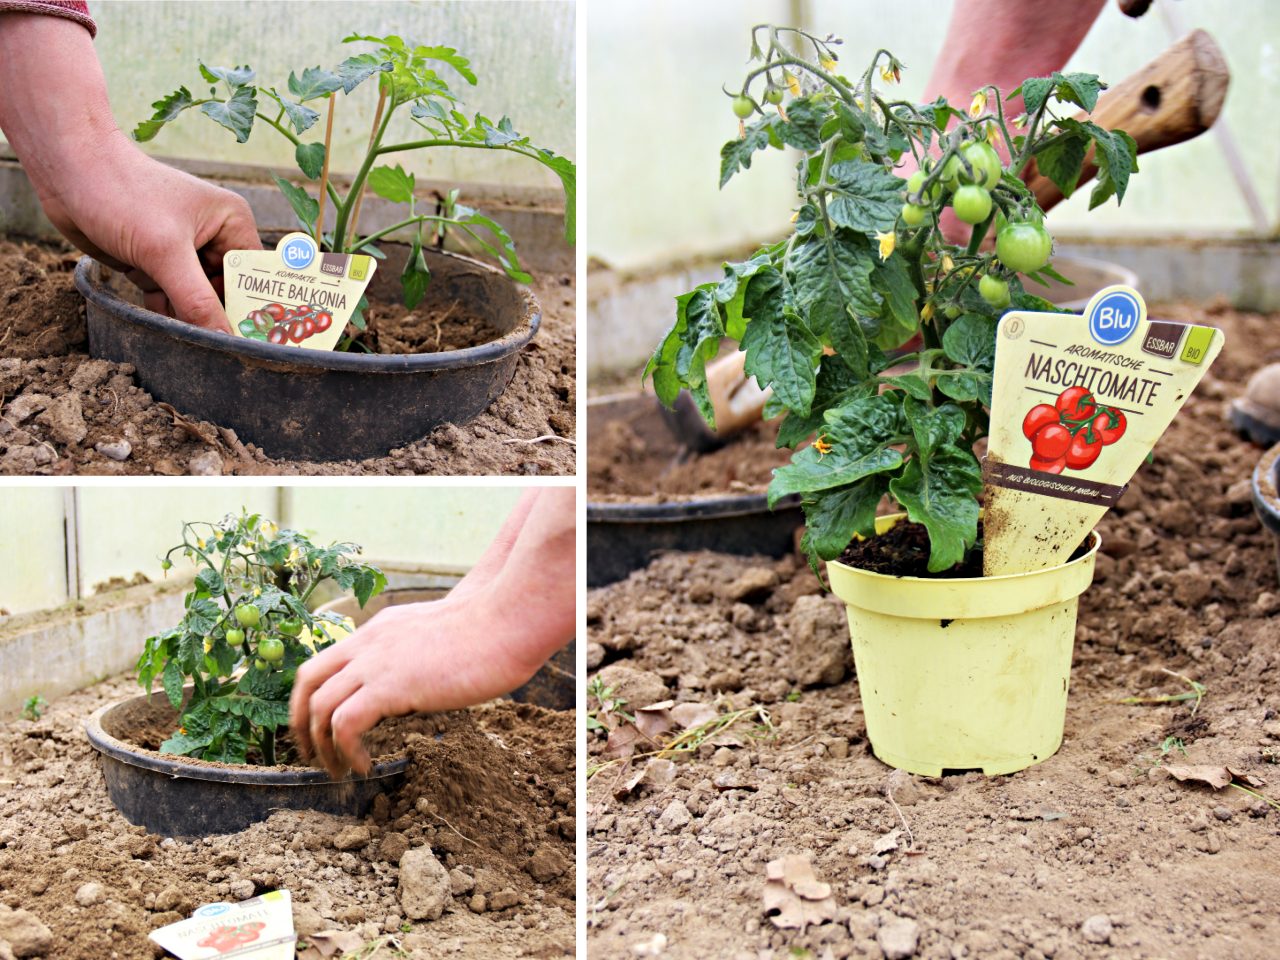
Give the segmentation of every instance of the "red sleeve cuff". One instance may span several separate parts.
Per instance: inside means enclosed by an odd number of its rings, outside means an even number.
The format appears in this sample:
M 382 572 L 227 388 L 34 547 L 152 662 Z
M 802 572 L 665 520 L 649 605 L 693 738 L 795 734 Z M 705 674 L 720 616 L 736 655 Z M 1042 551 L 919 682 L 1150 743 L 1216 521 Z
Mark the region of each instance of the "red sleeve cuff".
M 96 36 L 96 25 L 89 13 L 87 3 L 82 0 L 0 0 L 0 12 L 17 12 L 58 16 L 75 21 L 88 29 L 92 37 Z

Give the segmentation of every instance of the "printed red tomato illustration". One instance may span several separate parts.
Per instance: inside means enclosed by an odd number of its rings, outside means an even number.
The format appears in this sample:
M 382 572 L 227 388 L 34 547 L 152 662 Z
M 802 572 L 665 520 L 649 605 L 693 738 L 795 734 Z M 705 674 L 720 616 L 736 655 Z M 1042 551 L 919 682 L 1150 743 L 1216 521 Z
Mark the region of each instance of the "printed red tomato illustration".
M 279 303 L 268 303 L 261 311 L 270 316 L 273 321 L 278 322 L 283 319 L 286 311 L 285 306 Z
M 320 311 L 315 314 L 315 327 L 318 332 L 322 332 L 328 329 L 332 322 L 332 314 L 326 311 Z
M 1074 386 L 1064 389 L 1054 404 L 1064 420 L 1081 420 L 1093 414 L 1096 410 L 1096 404 L 1092 393 L 1082 386 Z
M 266 925 L 261 922 L 252 922 L 236 926 L 222 926 L 210 932 L 197 946 L 213 948 L 221 954 L 232 952 L 247 943 L 251 943 L 259 938 L 260 932 Z
M 1038 404 L 1029 411 L 1023 421 L 1023 432 L 1025 437 L 1031 440 L 1041 428 L 1047 425 L 1059 423 L 1059 412 L 1055 406 L 1050 404 Z
M 277 344 L 300 343 L 314 335 L 330 328 L 333 322 L 332 313 L 310 304 L 288 306 L 278 303 L 271 303 L 258 310 L 252 310 L 238 325 L 240 332 L 246 337 Z
M 1066 469 L 1079 471 L 1088 470 L 1097 460 L 1103 447 L 1115 443 L 1123 437 L 1128 425 L 1124 412 L 1100 402 L 1086 387 L 1075 385 L 1063 390 L 1052 405 L 1045 403 L 1035 405 L 1025 415 L 1022 426 L 1023 432 L 1032 445 L 1030 469 L 1057 474 Z

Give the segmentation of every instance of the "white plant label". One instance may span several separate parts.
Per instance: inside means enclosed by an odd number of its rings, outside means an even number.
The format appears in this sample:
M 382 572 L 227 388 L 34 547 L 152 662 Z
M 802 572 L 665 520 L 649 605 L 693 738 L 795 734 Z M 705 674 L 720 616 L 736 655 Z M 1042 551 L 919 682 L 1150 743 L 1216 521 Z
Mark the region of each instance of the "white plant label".
M 241 960 L 293 960 L 297 935 L 294 930 L 290 895 L 287 890 L 276 890 L 237 904 L 217 903 L 201 906 L 189 919 L 152 931 L 150 939 L 182 960 L 212 960 L 216 958 L 237 958 Z

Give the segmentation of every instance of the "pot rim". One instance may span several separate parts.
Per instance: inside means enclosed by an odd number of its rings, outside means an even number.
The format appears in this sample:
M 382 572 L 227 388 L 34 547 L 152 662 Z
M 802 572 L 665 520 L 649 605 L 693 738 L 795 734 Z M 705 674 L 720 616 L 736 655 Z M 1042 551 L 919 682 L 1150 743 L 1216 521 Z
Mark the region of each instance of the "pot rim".
M 1273 533 L 1280 534 L 1280 444 L 1276 444 L 1265 452 L 1254 468 L 1251 480 L 1252 494 L 1255 510 L 1263 524 Z
M 140 695 L 111 702 L 94 711 L 82 724 L 92 747 L 105 756 L 128 765 L 177 779 L 181 778 L 213 782 L 268 786 L 292 786 L 345 782 L 333 780 L 325 771 L 310 768 L 292 767 L 282 770 L 268 770 L 247 766 L 242 769 L 225 766 L 217 766 L 189 758 L 170 758 L 152 751 L 126 743 L 107 732 L 101 721 L 107 713 L 127 703 L 163 695 L 158 691 L 148 695 Z M 408 766 L 408 756 L 374 764 L 367 776 L 348 775 L 347 780 L 379 780 L 402 773 Z
M 780 498 L 771 510 L 764 492 L 655 502 L 632 502 L 587 501 L 587 522 L 634 523 L 677 523 L 700 519 L 725 519 L 800 507 L 800 496 L 796 494 Z
M 423 251 L 431 256 L 452 258 L 506 280 L 516 287 L 529 323 L 494 340 L 468 348 L 425 354 L 362 354 L 302 349 L 244 338 L 205 329 L 154 312 L 126 301 L 102 281 L 100 271 L 104 266 L 87 255 L 78 260 L 74 276 L 75 285 L 82 296 L 109 315 L 163 333 L 190 344 L 259 360 L 318 370 L 363 373 L 410 373 L 467 368 L 498 360 L 519 351 L 531 341 L 541 325 L 541 310 L 538 301 L 527 287 L 508 280 L 500 271 L 476 260 L 446 251 Z

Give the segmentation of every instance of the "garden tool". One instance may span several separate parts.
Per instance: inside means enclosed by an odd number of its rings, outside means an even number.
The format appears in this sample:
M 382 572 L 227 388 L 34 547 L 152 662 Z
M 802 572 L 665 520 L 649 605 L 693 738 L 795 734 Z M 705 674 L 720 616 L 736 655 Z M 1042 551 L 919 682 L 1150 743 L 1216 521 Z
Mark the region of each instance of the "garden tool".
M 1090 119 L 1106 129 L 1122 129 L 1134 138 L 1139 153 L 1147 153 L 1191 139 L 1210 129 L 1220 113 L 1230 77 L 1222 50 L 1208 33 L 1198 28 L 1165 50 L 1158 57 L 1100 96 Z M 671 412 L 663 408 L 665 419 L 680 442 L 699 453 L 718 448 L 743 429 L 760 419 L 770 393 L 744 374 L 745 354 L 738 350 L 707 365 L 706 378 L 717 427 L 713 432 L 705 422 L 687 393 L 680 394 Z M 1064 198 L 1058 186 L 1037 171 L 1033 161 L 1027 181 L 1042 209 L 1048 211 Z M 1085 183 L 1097 173 L 1091 148 L 1079 181 Z M 1271 414 L 1280 429 L 1280 407 Z

